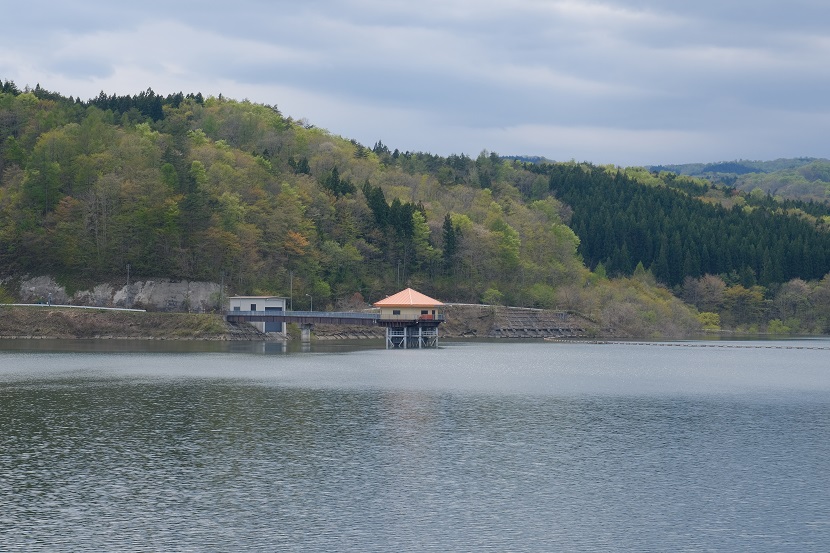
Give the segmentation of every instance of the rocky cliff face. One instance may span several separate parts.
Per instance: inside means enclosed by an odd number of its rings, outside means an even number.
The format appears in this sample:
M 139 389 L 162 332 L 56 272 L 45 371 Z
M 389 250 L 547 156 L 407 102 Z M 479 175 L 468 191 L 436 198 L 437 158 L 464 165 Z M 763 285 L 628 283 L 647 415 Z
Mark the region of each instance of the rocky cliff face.
M 42 276 L 21 280 L 19 292 L 20 301 L 24 303 L 44 303 L 51 300 L 51 304 L 66 304 L 105 307 L 125 307 L 146 309 L 152 311 L 197 312 L 205 312 L 216 311 L 220 306 L 220 287 L 217 283 L 186 281 L 175 281 L 168 279 L 137 281 L 128 285 L 107 283 L 99 284 L 88 290 L 83 290 L 70 294 L 51 277 Z

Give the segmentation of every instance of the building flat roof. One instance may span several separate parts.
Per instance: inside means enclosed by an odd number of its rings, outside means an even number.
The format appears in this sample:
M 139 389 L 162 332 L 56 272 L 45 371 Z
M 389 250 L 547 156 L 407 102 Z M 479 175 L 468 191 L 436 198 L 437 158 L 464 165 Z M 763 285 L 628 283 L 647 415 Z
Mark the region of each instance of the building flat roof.
M 273 296 L 232 296 L 227 299 L 283 299 L 288 299 L 284 297 Z

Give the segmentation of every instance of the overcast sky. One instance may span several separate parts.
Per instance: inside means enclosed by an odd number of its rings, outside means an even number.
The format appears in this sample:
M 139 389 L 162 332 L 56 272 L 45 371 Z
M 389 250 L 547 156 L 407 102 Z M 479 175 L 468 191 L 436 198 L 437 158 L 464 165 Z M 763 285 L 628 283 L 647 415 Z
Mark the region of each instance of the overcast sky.
M 393 149 L 476 156 L 484 149 L 504 155 L 540 155 L 551 159 L 634 165 L 811 156 L 829 158 L 827 134 L 830 129 L 830 3 L 825 0 L 563 0 L 343 0 L 237 0 L 232 2 L 149 0 L 126 3 L 117 0 L 69 2 L 0 0 L 4 22 L 0 43 L 0 79 L 89 99 L 101 92 L 134 95 L 149 87 L 160 94 L 197 92 L 277 105 L 284 115 L 299 118 L 371 147 L 379 139 Z

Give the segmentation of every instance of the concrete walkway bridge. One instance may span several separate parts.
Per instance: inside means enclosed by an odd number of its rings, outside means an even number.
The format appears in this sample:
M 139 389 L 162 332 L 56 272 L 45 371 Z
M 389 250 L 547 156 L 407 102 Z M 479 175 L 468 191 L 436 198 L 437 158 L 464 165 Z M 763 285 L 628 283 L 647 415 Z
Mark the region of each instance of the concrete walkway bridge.
M 316 324 L 384 327 L 386 331 L 386 348 L 411 348 L 436 347 L 438 336 L 437 327 L 444 319 L 444 314 L 414 316 L 382 314 L 378 312 L 338 312 L 316 311 L 246 311 L 235 310 L 226 312 L 225 319 L 232 323 L 292 323 L 300 325 L 302 341 L 310 341 L 311 331 Z
M 272 311 L 228 311 L 225 317 L 228 322 L 268 322 L 306 324 L 322 324 L 345 325 L 376 326 L 380 318 L 380 313 L 350 312 L 298 311 Z

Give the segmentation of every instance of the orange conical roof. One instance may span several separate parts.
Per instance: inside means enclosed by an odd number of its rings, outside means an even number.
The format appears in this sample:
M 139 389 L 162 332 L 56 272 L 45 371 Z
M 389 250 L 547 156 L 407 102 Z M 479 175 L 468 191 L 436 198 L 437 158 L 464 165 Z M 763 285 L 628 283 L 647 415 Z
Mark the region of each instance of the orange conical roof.
M 439 301 L 425 295 L 410 288 L 404 290 L 377 302 L 373 304 L 376 307 L 435 307 L 445 305 Z

